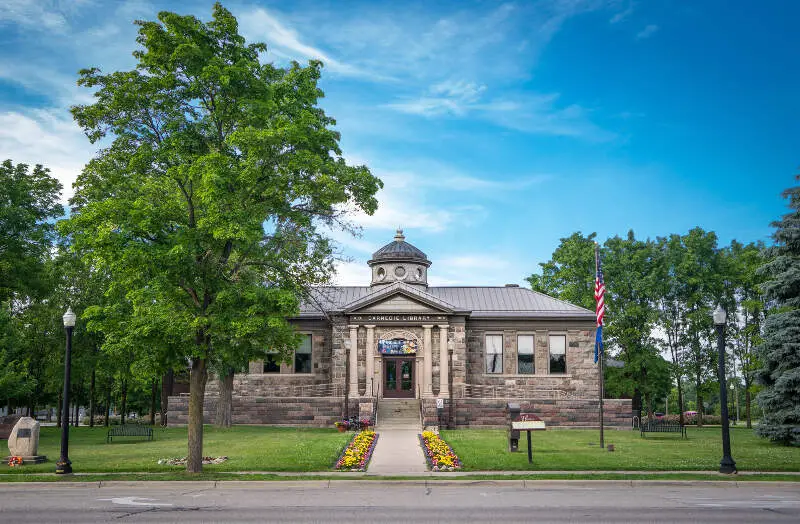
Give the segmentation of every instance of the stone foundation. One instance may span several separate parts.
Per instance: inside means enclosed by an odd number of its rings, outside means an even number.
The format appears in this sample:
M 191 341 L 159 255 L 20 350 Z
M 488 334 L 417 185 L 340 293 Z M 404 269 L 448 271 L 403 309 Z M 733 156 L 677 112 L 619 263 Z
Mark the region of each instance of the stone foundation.
M 599 401 L 587 399 L 570 400 L 534 399 L 476 399 L 454 399 L 455 424 L 457 428 L 507 428 L 509 423 L 507 404 L 511 402 L 519 404 L 523 413 L 533 413 L 543 420 L 549 427 L 572 428 L 599 428 Z M 630 399 L 604 399 L 604 426 L 620 429 L 631 429 L 632 408 Z M 423 399 L 424 425 L 448 425 L 450 413 L 449 398 L 445 403 L 441 421 L 437 419 L 436 399 Z
M 569 428 L 597 428 L 599 424 L 598 400 L 585 399 L 573 400 L 531 399 L 455 399 L 454 413 L 457 428 L 507 428 L 509 423 L 507 407 L 508 402 L 519 403 L 523 413 L 534 413 L 550 427 Z M 343 397 L 298 397 L 294 398 L 249 396 L 233 396 L 232 424 L 254 424 L 319 427 L 330 427 L 337 421 L 345 417 Z M 630 399 L 605 399 L 604 404 L 604 426 L 619 429 L 631 429 L 632 408 Z M 188 423 L 188 396 L 169 396 L 168 422 L 170 426 L 180 426 Z M 450 413 L 449 400 L 446 399 L 441 421 L 437 417 L 436 399 L 422 399 L 424 426 L 447 425 Z M 372 399 L 355 398 L 349 400 L 348 416 L 364 418 L 367 413 L 372 411 Z M 204 405 L 204 422 L 210 424 L 214 422 L 217 397 L 207 396 Z
M 316 427 L 331 427 L 335 422 L 344 419 L 344 397 L 300 397 L 292 398 L 278 397 L 234 396 L 232 410 L 232 424 L 255 424 Z M 169 426 L 182 426 L 188 424 L 188 414 L 189 396 L 174 396 L 169 398 L 168 415 Z M 372 401 L 368 399 L 350 399 L 348 415 L 352 417 L 369 418 L 364 414 L 372 411 Z M 204 423 L 213 425 L 218 397 L 206 396 L 204 404 Z

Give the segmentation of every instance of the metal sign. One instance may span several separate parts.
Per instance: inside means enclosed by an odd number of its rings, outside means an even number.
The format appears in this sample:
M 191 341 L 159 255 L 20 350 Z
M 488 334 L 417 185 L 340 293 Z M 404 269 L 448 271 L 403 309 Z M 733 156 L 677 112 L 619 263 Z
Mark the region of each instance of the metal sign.
M 546 430 L 545 422 L 540 420 L 536 421 L 512 421 L 512 429 L 519 430 Z

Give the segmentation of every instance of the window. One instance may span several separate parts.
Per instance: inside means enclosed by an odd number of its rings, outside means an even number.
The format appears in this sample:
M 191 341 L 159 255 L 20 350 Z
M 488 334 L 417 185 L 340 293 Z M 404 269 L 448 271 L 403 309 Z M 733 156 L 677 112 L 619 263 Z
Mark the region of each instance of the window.
M 549 335 L 550 373 L 554 374 L 559 373 L 566 373 L 566 335 Z
M 486 335 L 485 341 L 486 369 L 486 373 L 502 373 L 503 369 L 503 356 L 502 352 L 503 340 L 503 335 Z
M 518 338 L 517 350 L 518 358 L 518 374 L 532 374 L 535 372 L 534 359 L 534 335 L 519 335 Z
M 265 356 L 264 360 L 263 373 L 280 373 L 280 366 L 279 355 L 276 351 L 276 353 L 269 353 Z
M 312 351 L 312 334 L 304 334 L 301 342 L 295 351 L 295 373 L 311 373 L 312 371 L 311 361 Z

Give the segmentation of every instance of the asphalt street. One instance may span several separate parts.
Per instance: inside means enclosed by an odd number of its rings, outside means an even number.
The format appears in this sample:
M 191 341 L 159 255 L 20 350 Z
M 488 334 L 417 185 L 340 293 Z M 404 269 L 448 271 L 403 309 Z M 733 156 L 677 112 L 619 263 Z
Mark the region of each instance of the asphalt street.
M 607 482 L 493 481 L 482 482 L 456 481 L 310 481 L 304 482 L 282 481 L 278 482 L 168 482 L 127 483 L 123 482 L 67 484 L 0 484 L 0 522 L 307 522 L 503 522 L 615 522 L 673 522 L 742 523 L 797 522 L 800 514 L 800 486 L 787 483 L 741 483 L 722 486 L 705 484 Z

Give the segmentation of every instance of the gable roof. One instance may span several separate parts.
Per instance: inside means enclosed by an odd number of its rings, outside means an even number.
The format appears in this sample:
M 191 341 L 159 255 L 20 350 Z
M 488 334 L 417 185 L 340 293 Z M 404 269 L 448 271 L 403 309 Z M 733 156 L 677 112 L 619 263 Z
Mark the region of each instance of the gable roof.
M 396 282 L 390 285 L 381 287 L 377 289 L 372 288 L 372 292 L 347 304 L 342 308 L 344 313 L 349 313 L 384 300 L 394 295 L 403 295 L 416 300 L 424 304 L 447 313 L 453 313 L 461 309 L 436 296 L 426 292 L 414 286 L 401 282 Z
M 346 313 L 379 301 L 397 293 L 401 293 L 444 311 L 466 314 L 471 318 L 557 318 L 589 320 L 595 318 L 595 312 L 529 289 L 520 287 L 491 287 L 487 286 L 441 287 L 430 287 L 422 289 L 399 282 L 386 287 L 352 286 L 323 287 L 315 288 L 310 299 L 301 304 L 300 318 L 320 318 L 324 316 L 323 310 L 329 312 Z

